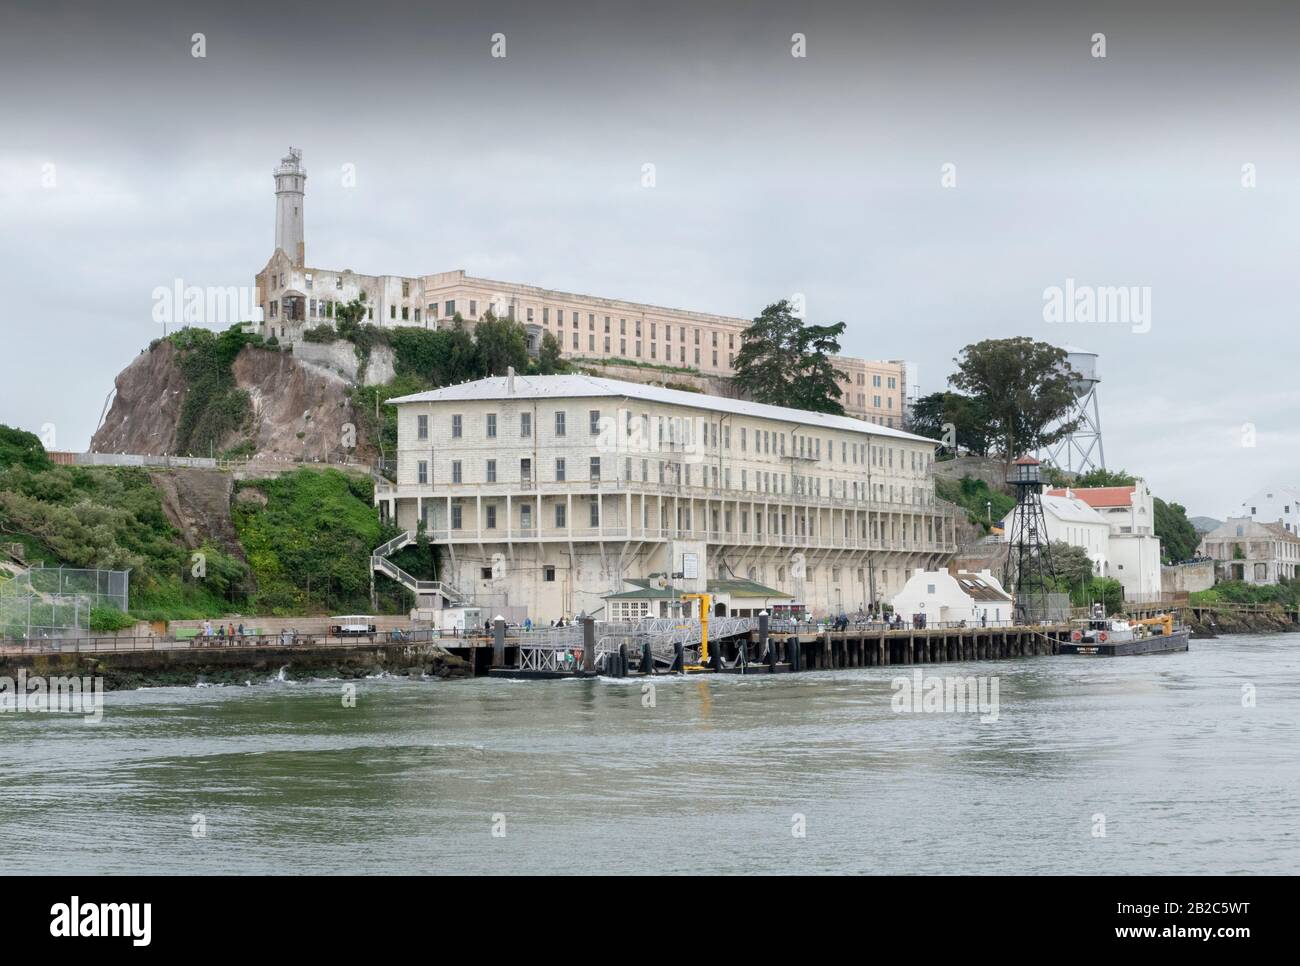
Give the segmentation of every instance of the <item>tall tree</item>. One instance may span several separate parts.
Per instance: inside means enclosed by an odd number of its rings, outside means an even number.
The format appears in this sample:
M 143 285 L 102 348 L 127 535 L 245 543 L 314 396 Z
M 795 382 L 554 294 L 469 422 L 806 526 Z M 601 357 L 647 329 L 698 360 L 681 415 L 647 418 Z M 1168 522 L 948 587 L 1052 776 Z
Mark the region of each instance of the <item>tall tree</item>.
M 1057 580 L 1062 584 L 1065 591 L 1069 592 L 1088 584 L 1095 575 L 1093 562 L 1084 548 L 1061 541 L 1052 541 L 1050 550 L 1053 566 Z
M 548 331 L 544 333 L 538 356 L 533 369 L 539 375 L 549 375 L 563 373 L 569 371 L 570 367 L 568 363 L 562 356 L 562 347 L 557 337 L 552 333 Z
M 1195 558 L 1200 541 L 1200 536 L 1193 525 L 1187 517 L 1185 507 L 1175 502 L 1167 502 L 1159 498 L 1153 498 L 1154 512 L 1153 531 L 1161 542 L 1161 553 L 1164 563 L 1176 563 Z
M 979 401 L 973 397 L 942 390 L 922 397 L 912 406 L 909 427 L 911 432 L 944 442 L 940 452 L 942 456 L 955 456 L 961 451 L 980 456 L 987 455 L 990 443 L 988 432 L 988 419 Z
M 736 357 L 734 379 L 755 401 L 810 411 L 843 415 L 839 380 L 846 378 L 845 373 L 835 369 L 832 359 L 840 350 L 838 338 L 844 332 L 845 324 L 841 322 L 820 326 L 806 324 L 794 314 L 788 301 L 782 300 L 765 308 L 742 334 L 742 346 Z
M 489 311 L 475 326 L 474 332 L 479 368 L 484 376 L 501 376 L 506 374 L 508 368 L 512 367 L 519 373 L 525 372 L 529 361 L 526 331 L 521 323 L 508 319 L 498 319 Z
M 950 380 L 953 386 L 967 393 L 979 402 L 987 416 L 988 434 L 1001 451 L 1008 473 L 1012 461 L 1022 454 L 1031 453 L 1062 438 L 1074 429 L 1077 421 L 1064 420 L 1075 398 L 1065 350 L 1024 337 L 985 341 L 966 346 L 955 362 L 958 368 Z

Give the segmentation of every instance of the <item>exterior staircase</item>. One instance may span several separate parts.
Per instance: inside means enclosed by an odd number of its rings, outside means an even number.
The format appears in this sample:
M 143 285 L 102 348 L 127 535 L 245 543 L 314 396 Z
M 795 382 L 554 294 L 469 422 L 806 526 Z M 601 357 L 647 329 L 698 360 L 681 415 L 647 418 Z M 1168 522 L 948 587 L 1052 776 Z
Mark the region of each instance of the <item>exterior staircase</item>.
M 371 562 L 372 571 L 383 574 L 403 585 L 413 592 L 418 598 L 435 595 L 442 598 L 446 607 L 472 606 L 474 600 L 446 581 L 422 580 L 414 577 L 387 558 L 392 554 L 416 542 L 416 532 L 407 530 L 372 551 Z

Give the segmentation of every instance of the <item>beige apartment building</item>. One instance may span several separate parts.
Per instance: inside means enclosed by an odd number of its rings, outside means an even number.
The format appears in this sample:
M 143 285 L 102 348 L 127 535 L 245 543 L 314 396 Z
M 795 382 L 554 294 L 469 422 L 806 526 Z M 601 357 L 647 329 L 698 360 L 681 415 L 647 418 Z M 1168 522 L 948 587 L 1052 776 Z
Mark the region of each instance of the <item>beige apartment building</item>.
M 376 325 L 434 328 L 450 325 L 457 314 L 471 326 L 489 313 L 521 322 L 528 332 L 531 351 L 536 351 L 546 331 L 556 336 L 567 359 L 605 364 L 626 360 L 637 365 L 687 369 L 708 377 L 732 376 L 742 334 L 750 320 L 562 291 L 470 276 L 459 270 L 416 276 L 375 276 L 306 266 L 303 214 L 306 175 L 299 152 L 292 148 L 275 173 L 277 204 L 276 249 L 265 268 L 256 275 L 257 301 L 263 312 L 260 333 L 291 343 L 301 340 L 304 330 L 332 321 L 335 306 L 364 294 L 369 305 L 368 319 Z M 849 414 L 892 428 L 902 427 L 906 395 L 906 364 L 901 361 L 872 361 L 840 356 L 836 365 L 844 374 L 842 403 Z
M 537 621 L 600 611 L 604 600 L 637 580 L 683 592 L 704 591 L 711 580 L 746 581 L 775 591 L 822 614 L 854 610 L 891 597 L 916 568 L 935 569 L 955 550 L 955 516 L 935 498 L 933 476 L 934 441 L 864 421 L 589 376 L 496 377 L 391 400 L 398 410 L 397 483 L 379 485 L 374 496 L 381 513 L 406 531 L 385 553 L 412 542 L 421 528 L 442 551 L 443 585 L 420 587 L 406 581 L 428 608 L 443 600 L 525 613 Z M 381 556 L 376 558 L 376 570 L 403 579 Z

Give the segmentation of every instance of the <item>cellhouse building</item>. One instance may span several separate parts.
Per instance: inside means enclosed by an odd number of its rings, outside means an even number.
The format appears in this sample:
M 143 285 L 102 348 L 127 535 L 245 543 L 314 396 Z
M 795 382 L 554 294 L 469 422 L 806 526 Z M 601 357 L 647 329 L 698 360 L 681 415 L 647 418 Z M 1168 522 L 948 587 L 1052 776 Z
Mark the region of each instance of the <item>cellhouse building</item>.
M 470 329 L 488 314 L 521 322 L 534 355 L 547 332 L 557 339 L 564 357 L 593 364 L 672 367 L 720 384 L 734 373 L 734 363 L 751 320 L 604 297 L 566 292 L 521 283 L 473 277 L 461 269 L 414 276 L 376 275 L 308 266 L 305 243 L 305 199 L 307 176 L 300 151 L 292 148 L 273 172 L 276 202 L 275 248 L 265 267 L 255 275 L 257 305 L 263 310 L 259 333 L 289 344 L 300 342 L 308 329 L 332 323 L 337 307 L 365 295 L 367 321 L 382 327 L 406 326 L 432 329 L 451 326 L 458 316 Z M 834 364 L 841 373 L 841 402 L 847 413 L 891 427 L 905 424 L 910 363 L 837 356 Z
M 415 539 L 420 528 L 441 551 L 441 583 L 414 585 L 420 608 L 473 601 L 542 620 L 601 611 L 607 598 L 640 588 L 655 590 L 633 615 L 662 615 L 673 594 L 708 591 L 711 584 L 806 606 L 815 613 L 850 611 L 890 599 L 916 568 L 934 569 L 956 549 L 953 509 L 935 499 L 933 473 L 935 441 L 861 420 L 583 375 L 517 376 L 512 374 L 392 399 L 398 426 L 396 483 L 378 483 L 374 498 L 382 516 L 405 530 L 389 551 Z M 403 578 L 378 555 L 375 569 Z

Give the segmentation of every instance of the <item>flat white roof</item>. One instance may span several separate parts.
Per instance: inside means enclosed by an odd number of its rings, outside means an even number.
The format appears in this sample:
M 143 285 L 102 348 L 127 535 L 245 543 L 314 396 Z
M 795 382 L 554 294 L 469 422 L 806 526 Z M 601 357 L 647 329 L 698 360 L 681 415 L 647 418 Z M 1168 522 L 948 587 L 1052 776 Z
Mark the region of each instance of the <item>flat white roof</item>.
M 539 376 L 514 376 L 514 392 L 509 392 L 508 377 L 493 377 L 391 399 L 390 405 L 418 403 L 507 399 L 555 399 L 603 397 L 621 397 L 816 427 L 919 442 L 937 443 L 938 441 L 852 417 L 818 413 L 742 400 L 577 374 Z

